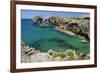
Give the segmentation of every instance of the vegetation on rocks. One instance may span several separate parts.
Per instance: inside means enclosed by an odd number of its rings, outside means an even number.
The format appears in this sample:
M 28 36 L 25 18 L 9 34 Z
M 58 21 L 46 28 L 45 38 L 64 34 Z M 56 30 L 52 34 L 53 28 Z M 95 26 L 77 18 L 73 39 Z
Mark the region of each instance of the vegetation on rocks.
M 51 50 L 48 51 L 48 56 L 49 60 L 53 61 L 51 60 L 58 60 L 56 61 L 60 60 L 64 61 L 75 60 L 85 60 L 89 59 L 89 56 L 87 54 L 83 53 L 77 54 L 75 50 L 69 49 L 66 50 L 66 52 L 56 52 L 51 49 Z
M 38 50 L 37 50 L 34 48 L 27 46 L 23 41 L 21 44 L 21 55 L 22 59 L 21 57 L 21 62 L 27 63 L 32 62 L 36 62 L 51 61 L 63 61 L 78 60 L 86 60 L 90 59 L 90 57 L 88 53 L 80 53 L 82 52 L 78 53 L 74 50 L 72 49 L 66 49 L 66 51 L 60 52 L 53 51 L 52 49 L 48 50 L 48 52 L 42 52 Z

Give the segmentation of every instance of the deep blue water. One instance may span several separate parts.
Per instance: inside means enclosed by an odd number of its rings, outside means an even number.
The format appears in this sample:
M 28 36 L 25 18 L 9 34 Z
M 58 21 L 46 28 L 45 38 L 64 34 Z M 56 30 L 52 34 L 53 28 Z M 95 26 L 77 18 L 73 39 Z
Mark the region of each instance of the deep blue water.
M 33 24 L 31 19 L 22 19 L 21 22 L 21 40 L 27 45 L 31 47 L 33 47 L 41 51 L 45 52 L 49 50 L 50 49 L 52 49 L 56 51 L 64 51 L 68 49 L 73 49 L 77 51 L 78 52 L 88 52 L 89 54 L 90 49 L 89 42 L 85 43 L 82 43 L 80 38 L 76 36 L 72 36 L 67 34 L 61 33 L 63 32 L 58 32 L 58 31 L 53 28 L 55 27 L 48 25 L 50 26 L 45 27 L 41 27 L 40 24 Z

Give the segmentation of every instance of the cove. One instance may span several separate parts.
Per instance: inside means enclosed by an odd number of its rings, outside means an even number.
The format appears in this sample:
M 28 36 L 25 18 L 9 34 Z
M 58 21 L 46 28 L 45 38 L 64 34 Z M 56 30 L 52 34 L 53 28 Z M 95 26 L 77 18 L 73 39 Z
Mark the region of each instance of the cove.
M 72 49 L 78 52 L 82 52 L 89 53 L 90 51 L 90 43 L 88 42 L 84 43 L 80 41 L 83 40 L 77 36 L 78 35 L 72 36 L 68 34 L 66 34 L 62 32 L 60 32 L 54 29 L 54 26 L 41 27 L 39 24 L 33 24 L 32 20 L 30 19 L 21 19 L 21 41 L 22 41 L 27 45 L 31 47 L 35 47 L 34 48 L 43 52 L 46 52 L 51 49 L 55 51 L 64 51 L 68 49 Z

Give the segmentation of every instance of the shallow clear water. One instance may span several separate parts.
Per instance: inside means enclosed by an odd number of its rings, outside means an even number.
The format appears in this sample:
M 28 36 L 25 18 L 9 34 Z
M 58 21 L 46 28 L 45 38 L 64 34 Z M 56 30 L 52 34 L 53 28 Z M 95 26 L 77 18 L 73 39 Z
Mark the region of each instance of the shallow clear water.
M 49 50 L 50 49 L 52 49 L 56 51 L 64 51 L 68 49 L 73 49 L 77 51 L 78 52 L 82 52 L 89 53 L 90 49 L 89 42 L 85 43 L 82 43 L 80 38 L 76 36 L 72 36 L 67 34 L 65 34 L 54 29 L 55 28 L 51 26 L 45 27 L 40 27 L 40 25 L 38 24 L 35 25 L 33 24 L 31 19 L 22 19 L 21 26 L 21 40 L 25 42 L 25 44 L 31 46 L 29 47 L 34 47 L 39 50 L 45 52 Z

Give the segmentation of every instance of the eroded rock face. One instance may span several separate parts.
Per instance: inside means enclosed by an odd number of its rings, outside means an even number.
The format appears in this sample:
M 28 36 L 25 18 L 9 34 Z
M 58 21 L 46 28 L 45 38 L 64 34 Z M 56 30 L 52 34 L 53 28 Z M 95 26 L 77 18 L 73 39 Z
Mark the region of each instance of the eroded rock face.
M 85 37 L 88 42 L 90 40 L 89 31 L 90 33 L 89 28 L 89 23 L 90 25 L 89 20 L 83 19 L 71 18 L 67 18 L 56 16 L 52 16 L 54 17 L 51 17 L 48 19 L 49 23 L 55 26 L 60 28 L 61 29 L 66 31 L 70 31 L 81 36 Z
M 78 34 L 86 38 L 86 40 L 90 41 L 89 40 L 90 38 L 89 33 L 90 35 L 89 31 L 90 33 L 89 28 L 90 30 L 89 25 L 90 24 L 89 19 L 83 19 L 85 18 L 80 19 L 76 18 L 66 18 L 58 16 L 52 16 L 51 18 L 50 16 L 48 20 L 47 18 L 48 23 L 60 28 L 61 29 L 66 31 L 70 31 L 76 34 Z M 36 24 L 43 24 L 40 26 L 46 26 L 46 21 L 44 17 L 45 16 L 37 16 L 33 17 L 33 23 Z
M 59 25 L 60 23 L 64 23 L 64 18 L 62 17 L 56 16 L 52 16 L 54 17 L 51 17 L 48 19 L 49 23 L 53 24 L 54 25 Z
M 22 42 L 21 43 L 21 62 L 26 63 L 32 62 L 31 61 L 31 56 L 33 55 L 35 55 L 40 52 L 34 48 L 30 47 L 24 44 L 26 43 Z
M 37 24 L 40 23 L 38 24 L 42 24 L 46 21 L 45 20 L 44 16 L 37 16 L 33 17 L 32 21 L 33 19 L 33 23 Z

